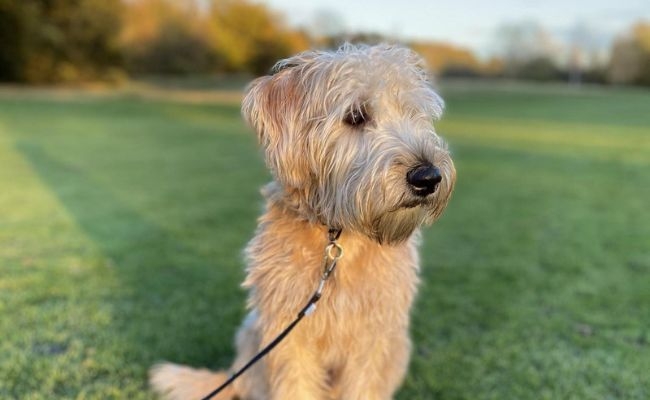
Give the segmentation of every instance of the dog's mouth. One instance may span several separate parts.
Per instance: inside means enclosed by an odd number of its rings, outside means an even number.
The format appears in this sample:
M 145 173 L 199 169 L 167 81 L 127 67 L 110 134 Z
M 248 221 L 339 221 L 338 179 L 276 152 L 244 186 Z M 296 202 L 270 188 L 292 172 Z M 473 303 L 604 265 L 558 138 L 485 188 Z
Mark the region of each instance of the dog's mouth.
M 426 197 L 408 198 L 398 203 L 397 207 L 391 210 L 391 212 L 407 209 L 412 209 L 418 207 L 426 207 L 431 205 L 432 201 L 433 194 Z
M 428 197 L 433 195 L 437 190 L 437 188 L 432 192 L 427 189 L 410 188 L 411 192 L 416 196 L 424 200 Z
M 400 204 L 400 205 L 396 210 L 396 211 L 400 209 L 410 209 L 425 205 L 426 203 L 422 200 L 413 200 L 415 201 L 410 201 Z
M 402 209 L 409 209 L 419 207 L 425 207 L 427 206 L 431 203 L 425 199 L 421 199 L 409 201 L 406 202 L 401 204 L 399 208 Z

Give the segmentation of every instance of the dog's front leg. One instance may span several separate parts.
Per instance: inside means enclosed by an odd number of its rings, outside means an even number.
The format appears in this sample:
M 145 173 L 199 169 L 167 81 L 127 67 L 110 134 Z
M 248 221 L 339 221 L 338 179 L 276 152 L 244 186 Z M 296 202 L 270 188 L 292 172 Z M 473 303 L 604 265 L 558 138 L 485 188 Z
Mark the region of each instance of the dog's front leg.
M 318 363 L 316 355 L 311 351 L 305 337 L 294 331 L 294 336 L 290 336 L 268 355 L 266 360 L 269 386 L 269 400 L 285 400 L 289 399 L 312 400 L 325 400 L 324 385 L 326 378 L 323 369 Z
M 367 340 L 357 346 L 354 354 L 350 354 L 342 373 L 341 392 L 340 400 L 390 400 L 401 383 L 407 370 L 410 354 L 410 341 L 405 331 L 396 331 L 380 337 L 374 336 L 367 336 Z

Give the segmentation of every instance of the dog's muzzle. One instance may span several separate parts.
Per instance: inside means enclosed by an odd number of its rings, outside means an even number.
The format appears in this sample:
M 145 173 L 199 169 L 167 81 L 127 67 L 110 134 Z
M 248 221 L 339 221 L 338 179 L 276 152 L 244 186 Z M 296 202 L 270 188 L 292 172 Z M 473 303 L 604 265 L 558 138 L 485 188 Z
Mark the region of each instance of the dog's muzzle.
M 438 185 L 442 181 L 442 176 L 438 168 L 429 163 L 422 164 L 408 171 L 406 178 L 407 182 L 410 186 L 414 194 L 421 197 L 425 197 L 435 192 Z

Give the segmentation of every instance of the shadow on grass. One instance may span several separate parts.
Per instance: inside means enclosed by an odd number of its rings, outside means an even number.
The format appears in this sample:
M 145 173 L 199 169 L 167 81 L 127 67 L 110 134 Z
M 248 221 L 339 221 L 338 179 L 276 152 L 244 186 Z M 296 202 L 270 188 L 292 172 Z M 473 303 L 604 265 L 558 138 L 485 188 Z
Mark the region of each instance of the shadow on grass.
M 163 359 L 200 366 L 217 367 L 227 366 L 232 356 L 232 336 L 243 311 L 243 295 L 237 284 L 241 277 L 241 268 L 238 254 L 218 260 L 199 248 L 184 243 L 181 234 L 171 232 L 143 215 L 81 169 L 55 158 L 40 146 L 26 141 L 19 141 L 16 147 L 31 164 L 35 171 L 98 249 L 105 261 L 100 268 L 110 269 L 114 288 L 98 295 L 103 303 L 107 303 L 112 315 L 109 331 L 102 338 L 89 338 L 98 349 L 104 346 L 107 353 L 124 359 L 113 361 L 118 371 L 122 364 L 131 365 L 132 371 L 141 374 L 143 385 L 145 371 L 153 362 Z M 85 321 L 80 321 L 80 331 L 84 330 Z

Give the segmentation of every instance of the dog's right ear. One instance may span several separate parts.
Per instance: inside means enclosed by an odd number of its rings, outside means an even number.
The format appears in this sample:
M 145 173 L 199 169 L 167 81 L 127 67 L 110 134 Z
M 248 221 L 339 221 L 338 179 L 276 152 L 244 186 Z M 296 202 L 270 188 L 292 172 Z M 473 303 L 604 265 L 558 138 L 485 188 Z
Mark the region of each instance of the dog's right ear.
M 271 68 L 270 75 L 258 78 L 247 87 L 242 106 L 242 114 L 244 118 L 257 132 L 260 143 L 265 144 L 267 140 L 273 140 L 274 134 L 280 133 L 282 126 L 288 123 L 287 118 L 291 118 L 290 112 L 295 110 L 304 95 L 297 87 L 299 81 L 298 76 L 302 74 L 304 67 L 312 63 L 325 53 L 316 51 L 306 51 L 296 55 L 279 61 Z
M 288 67 L 270 76 L 264 76 L 253 81 L 247 88 L 242 105 L 242 116 L 256 132 L 260 143 L 264 151 L 267 165 L 279 181 L 286 185 L 293 187 L 300 187 L 305 181 L 308 168 L 306 159 L 300 149 L 306 146 L 300 142 L 305 139 L 300 135 L 302 120 L 304 116 L 301 108 L 305 95 L 305 91 L 301 89 L 299 77 L 293 67 Z
M 289 72 L 284 70 L 273 75 L 257 78 L 247 87 L 242 105 L 242 115 L 249 125 L 256 131 L 260 144 L 266 147 L 275 144 L 280 140 L 280 136 L 290 132 L 284 132 L 290 129 L 291 121 L 300 102 L 300 93 L 295 86 L 295 80 Z
M 273 76 L 264 76 L 258 78 L 253 81 L 246 87 L 241 110 L 242 116 L 249 126 L 253 128 L 257 134 L 261 143 L 264 129 L 270 124 L 264 116 L 269 114 L 267 110 L 270 95 L 269 93 Z
M 293 113 L 300 104 L 305 93 L 298 88 L 299 77 L 302 73 L 305 66 L 311 64 L 324 53 L 316 51 L 307 51 L 279 61 L 271 68 L 270 74 L 256 79 L 247 87 L 242 105 L 242 116 L 256 132 L 261 144 L 265 145 L 273 142 L 290 124 L 295 115 Z

